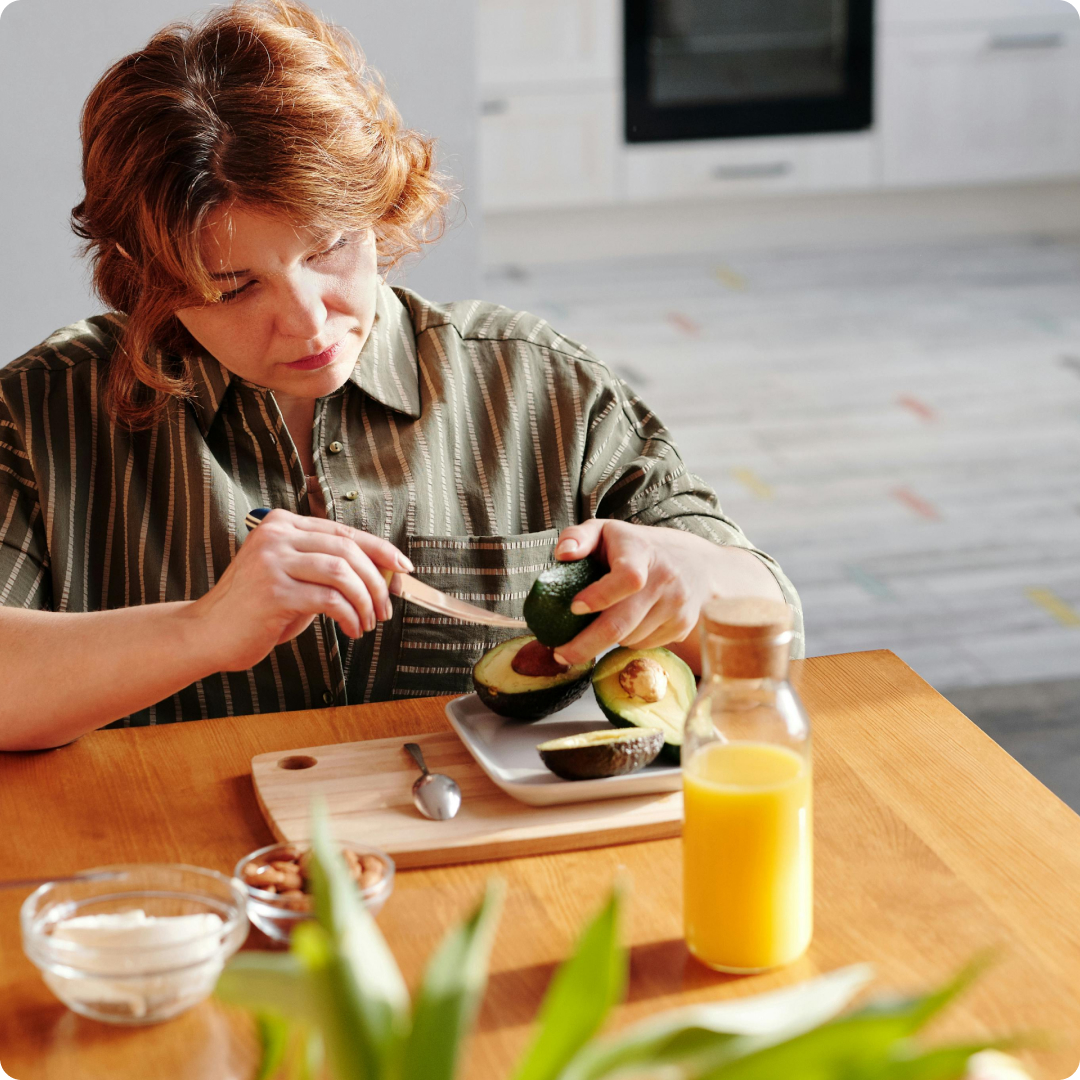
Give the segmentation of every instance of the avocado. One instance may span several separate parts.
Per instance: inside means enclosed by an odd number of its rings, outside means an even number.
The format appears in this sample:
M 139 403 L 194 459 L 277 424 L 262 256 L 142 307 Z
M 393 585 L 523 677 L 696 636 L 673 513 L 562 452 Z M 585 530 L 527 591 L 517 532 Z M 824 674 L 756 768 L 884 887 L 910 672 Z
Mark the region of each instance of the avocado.
M 638 729 L 630 730 L 604 729 L 548 741 L 538 745 L 537 749 L 544 764 L 556 775 L 567 780 L 585 780 L 611 777 L 636 772 L 654 761 L 664 746 L 664 733 L 659 729 Z
M 570 608 L 575 595 L 608 572 L 606 567 L 592 556 L 580 560 L 557 563 L 539 575 L 524 602 L 523 614 L 530 630 L 543 645 L 556 648 L 571 640 L 596 618 L 596 613 L 577 615 L 571 613 Z
M 640 650 L 618 648 L 601 658 L 593 673 L 592 684 L 596 699 L 605 716 L 617 727 L 659 728 L 664 732 L 665 743 L 659 758 L 672 764 L 679 764 L 685 721 L 697 691 L 694 675 L 686 663 L 666 648 Z
M 477 694 L 486 706 L 500 715 L 513 719 L 528 721 L 538 720 L 565 707 L 584 694 L 589 685 L 593 662 L 576 665 L 549 675 L 532 675 L 519 673 L 513 665 L 520 651 L 537 640 L 529 635 L 511 639 L 498 645 L 483 655 L 473 668 L 473 683 Z

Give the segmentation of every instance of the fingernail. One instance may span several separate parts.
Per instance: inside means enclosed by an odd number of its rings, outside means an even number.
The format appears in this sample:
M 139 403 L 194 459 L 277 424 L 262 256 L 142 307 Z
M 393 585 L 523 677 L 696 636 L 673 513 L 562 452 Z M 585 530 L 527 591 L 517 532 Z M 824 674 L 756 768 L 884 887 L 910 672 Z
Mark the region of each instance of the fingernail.
M 377 622 L 373 615 L 365 620 L 364 625 L 364 633 L 370 633 L 375 629 Z
M 393 607 L 391 602 L 388 600 L 381 610 L 381 620 L 386 621 L 392 619 L 393 615 Z
M 575 615 L 582 615 L 590 613 L 591 610 L 588 604 L 579 600 L 575 600 L 571 605 L 571 613 Z
M 556 548 L 556 556 L 566 555 L 574 552 L 578 549 L 579 545 L 578 541 L 570 537 L 559 542 Z
M 411 561 L 403 555 L 399 559 L 399 565 L 408 573 L 414 573 L 415 568 Z
M 570 667 L 568 666 L 573 666 L 571 662 L 565 658 L 558 651 L 554 651 L 552 655 L 555 662 L 560 665 Z

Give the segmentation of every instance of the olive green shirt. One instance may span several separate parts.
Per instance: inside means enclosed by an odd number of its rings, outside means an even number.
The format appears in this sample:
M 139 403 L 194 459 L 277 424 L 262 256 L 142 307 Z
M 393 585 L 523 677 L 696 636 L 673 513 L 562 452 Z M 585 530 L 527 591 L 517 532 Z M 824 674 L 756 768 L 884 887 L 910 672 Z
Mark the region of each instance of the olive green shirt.
M 516 616 L 535 576 L 550 563 L 559 530 L 594 516 L 683 529 L 715 542 L 755 550 L 703 482 L 688 472 L 668 432 L 631 390 L 586 350 L 534 316 L 477 301 L 434 306 L 409 292 L 380 285 L 375 324 L 346 385 L 316 404 L 313 440 L 315 466 L 328 518 L 386 538 L 410 556 L 419 579 L 462 599 Z M 109 313 L 69 326 L 0 371 L 0 604 L 61 612 L 82 612 L 201 597 L 218 581 L 247 534 L 243 517 L 253 507 L 281 507 L 303 515 L 312 511 L 302 466 L 272 392 L 233 375 L 208 355 L 196 359 L 197 388 L 189 400 L 173 400 L 155 427 L 134 433 L 112 423 L 102 405 L 101 378 L 116 347 L 124 316 Z M 248 671 L 212 675 L 117 723 L 137 725 L 467 691 L 474 662 L 508 632 L 442 618 L 395 599 L 393 618 L 354 640 L 325 616 Z M 773 572 L 797 616 L 796 656 L 803 650 L 797 593 L 769 555 L 755 552 Z

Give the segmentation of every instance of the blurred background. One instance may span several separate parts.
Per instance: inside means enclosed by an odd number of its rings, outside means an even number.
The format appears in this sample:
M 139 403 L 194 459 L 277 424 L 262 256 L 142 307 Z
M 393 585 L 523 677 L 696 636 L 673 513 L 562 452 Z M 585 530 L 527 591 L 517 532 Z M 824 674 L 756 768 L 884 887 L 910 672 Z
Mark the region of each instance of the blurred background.
M 690 467 L 718 489 L 724 509 L 783 564 L 804 598 L 809 654 L 892 648 L 1076 809 L 1080 809 L 1080 15 L 1066 0 L 377 0 L 316 0 L 314 7 L 351 29 L 387 80 L 407 122 L 440 137 L 443 164 L 461 186 L 461 202 L 448 238 L 398 279 L 435 300 L 476 296 L 535 311 L 609 363 L 671 428 Z M 182 0 L 17 0 L 0 15 L 0 229 L 4 294 L 3 359 L 13 359 L 57 327 L 96 311 L 66 220 L 79 195 L 77 115 L 100 71 L 167 21 L 194 13 Z

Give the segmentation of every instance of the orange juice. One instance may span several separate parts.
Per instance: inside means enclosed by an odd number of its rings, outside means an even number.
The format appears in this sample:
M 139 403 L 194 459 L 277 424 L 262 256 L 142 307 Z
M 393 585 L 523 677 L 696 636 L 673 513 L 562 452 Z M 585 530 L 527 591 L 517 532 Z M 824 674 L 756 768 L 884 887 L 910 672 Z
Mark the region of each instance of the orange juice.
M 785 746 L 760 742 L 712 742 L 699 748 L 684 767 L 684 820 L 683 839 L 685 936 L 690 950 L 699 960 L 716 969 L 737 972 L 759 971 L 792 962 L 806 950 L 812 934 L 812 809 L 810 764 L 803 756 Z

